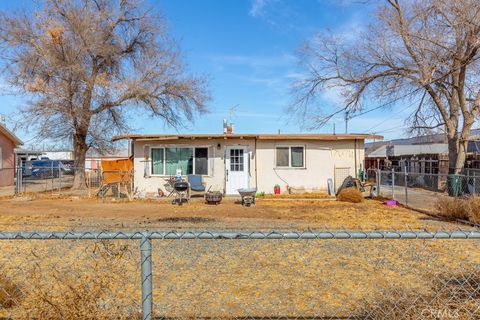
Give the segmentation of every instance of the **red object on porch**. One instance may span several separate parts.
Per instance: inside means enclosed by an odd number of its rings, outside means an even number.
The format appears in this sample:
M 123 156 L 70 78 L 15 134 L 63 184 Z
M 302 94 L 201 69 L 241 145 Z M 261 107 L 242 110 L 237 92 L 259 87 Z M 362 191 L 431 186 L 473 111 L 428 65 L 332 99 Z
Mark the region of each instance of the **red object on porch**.
M 280 194 L 281 190 L 280 192 L 280 186 L 275 186 L 274 189 L 274 194 Z

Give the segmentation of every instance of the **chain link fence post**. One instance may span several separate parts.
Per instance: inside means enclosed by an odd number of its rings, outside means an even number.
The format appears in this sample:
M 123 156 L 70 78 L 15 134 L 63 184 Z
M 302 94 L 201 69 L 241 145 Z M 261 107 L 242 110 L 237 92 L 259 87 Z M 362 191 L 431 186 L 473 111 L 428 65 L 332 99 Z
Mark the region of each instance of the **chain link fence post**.
M 22 182 L 23 174 L 23 170 L 21 166 L 17 168 L 16 176 L 16 183 L 15 194 L 18 194 L 22 192 L 22 188 L 23 180 Z
M 391 192 L 392 196 L 392 200 L 395 200 L 395 195 L 394 191 L 395 183 L 395 172 L 393 168 L 391 170 L 392 177 L 391 181 L 392 185 Z
M 51 193 L 55 192 L 54 191 L 54 183 L 55 179 L 54 174 L 55 170 L 54 169 L 54 163 L 55 162 L 51 161 Z
M 142 306 L 142 313 L 141 320 L 152 320 L 152 309 L 153 305 L 152 288 L 152 247 L 151 243 L 150 234 L 143 234 L 140 245 L 141 257 L 141 274 Z
M 405 165 L 404 168 L 404 176 L 405 192 L 405 205 L 408 206 L 408 176 L 407 165 Z
M 58 188 L 59 194 L 62 190 L 62 171 L 59 165 L 58 172 Z
M 376 177 L 377 191 L 377 195 L 379 196 L 381 195 L 380 191 L 381 177 L 381 172 L 380 168 L 377 168 L 376 173 Z

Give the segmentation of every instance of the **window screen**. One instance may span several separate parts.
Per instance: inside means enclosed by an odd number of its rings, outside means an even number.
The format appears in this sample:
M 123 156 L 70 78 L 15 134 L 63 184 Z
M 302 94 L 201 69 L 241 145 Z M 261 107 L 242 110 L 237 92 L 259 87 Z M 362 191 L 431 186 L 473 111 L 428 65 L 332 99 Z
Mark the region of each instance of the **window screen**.
M 302 147 L 291 147 L 291 166 L 294 167 L 304 167 L 304 148 Z
M 279 167 L 288 167 L 289 165 L 289 147 L 277 147 L 276 150 L 276 166 Z
M 208 173 L 208 148 L 195 148 L 195 174 L 203 175 L 207 175 Z

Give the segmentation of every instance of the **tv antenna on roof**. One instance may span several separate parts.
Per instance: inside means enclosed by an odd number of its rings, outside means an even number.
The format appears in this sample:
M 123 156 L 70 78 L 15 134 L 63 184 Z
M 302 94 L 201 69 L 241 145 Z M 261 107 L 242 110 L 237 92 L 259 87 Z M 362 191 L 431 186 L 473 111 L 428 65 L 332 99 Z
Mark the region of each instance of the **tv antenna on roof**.
M 234 121 L 233 120 L 233 118 L 238 109 L 239 105 L 240 104 L 237 104 L 233 106 L 234 107 L 229 108 L 230 118 L 230 122 Z

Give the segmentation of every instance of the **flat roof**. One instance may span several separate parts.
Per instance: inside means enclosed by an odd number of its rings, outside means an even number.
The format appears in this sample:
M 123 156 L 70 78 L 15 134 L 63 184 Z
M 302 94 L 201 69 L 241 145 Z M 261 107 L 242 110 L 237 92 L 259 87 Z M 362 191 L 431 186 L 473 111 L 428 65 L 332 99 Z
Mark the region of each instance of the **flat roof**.
M 170 140 L 191 139 L 189 140 L 198 139 L 246 139 L 269 140 L 324 140 L 328 141 L 343 140 L 352 140 L 356 139 L 361 140 L 369 139 L 382 140 L 383 136 L 371 134 L 358 134 L 354 133 L 348 134 L 319 134 L 314 134 L 130 134 L 114 136 L 111 141 L 116 141 L 126 139 L 145 141 L 152 140 Z

